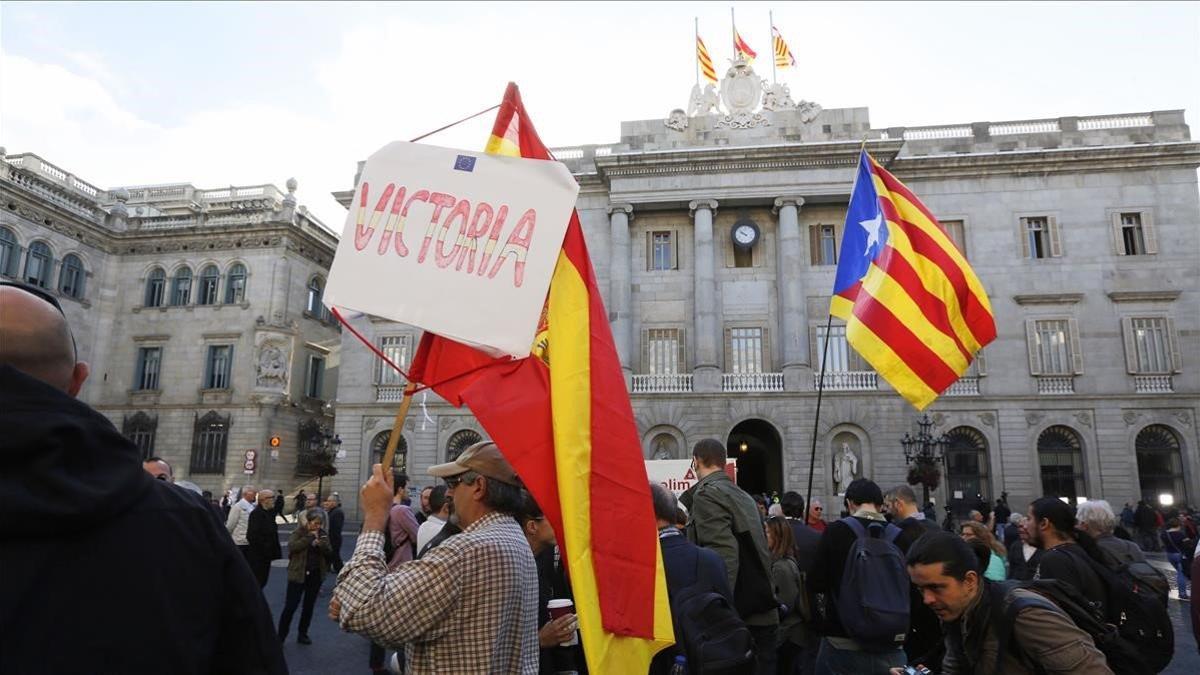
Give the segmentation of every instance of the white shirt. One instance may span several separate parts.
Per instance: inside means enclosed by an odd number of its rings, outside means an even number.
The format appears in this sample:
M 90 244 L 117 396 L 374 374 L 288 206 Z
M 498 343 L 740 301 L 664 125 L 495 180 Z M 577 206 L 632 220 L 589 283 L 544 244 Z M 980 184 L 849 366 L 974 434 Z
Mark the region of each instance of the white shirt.
M 242 499 L 237 502 L 231 509 L 227 521 L 226 526 L 232 537 L 236 545 L 241 546 L 249 545 L 246 537 L 248 525 L 248 515 L 256 508 L 254 504 Z
M 427 518 L 418 528 L 416 543 L 418 553 L 424 549 L 425 545 L 442 529 L 446 521 L 431 513 Z

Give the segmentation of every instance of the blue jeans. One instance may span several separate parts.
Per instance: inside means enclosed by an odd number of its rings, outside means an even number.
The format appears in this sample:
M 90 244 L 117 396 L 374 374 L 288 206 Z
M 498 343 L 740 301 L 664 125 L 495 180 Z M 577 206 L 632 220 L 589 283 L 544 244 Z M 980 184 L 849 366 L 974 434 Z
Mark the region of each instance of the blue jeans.
M 1187 583 L 1187 579 L 1183 571 L 1183 561 L 1181 553 L 1168 552 L 1167 555 L 1169 563 L 1176 569 L 1177 583 L 1180 598 L 1184 599 L 1189 597 Z
M 892 667 L 903 667 L 907 662 L 906 655 L 902 649 L 895 649 L 883 652 L 867 652 L 835 648 L 827 639 L 822 639 L 820 645 L 816 663 L 816 674 L 821 675 L 886 675 Z

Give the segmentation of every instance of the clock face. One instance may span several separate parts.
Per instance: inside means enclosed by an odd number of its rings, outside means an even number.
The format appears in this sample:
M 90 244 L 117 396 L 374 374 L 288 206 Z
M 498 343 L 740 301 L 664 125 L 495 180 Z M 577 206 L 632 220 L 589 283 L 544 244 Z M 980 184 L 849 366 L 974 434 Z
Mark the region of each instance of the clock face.
M 736 242 L 743 245 L 749 245 L 753 243 L 757 235 L 754 227 L 747 225 L 741 225 L 735 228 L 733 235 Z

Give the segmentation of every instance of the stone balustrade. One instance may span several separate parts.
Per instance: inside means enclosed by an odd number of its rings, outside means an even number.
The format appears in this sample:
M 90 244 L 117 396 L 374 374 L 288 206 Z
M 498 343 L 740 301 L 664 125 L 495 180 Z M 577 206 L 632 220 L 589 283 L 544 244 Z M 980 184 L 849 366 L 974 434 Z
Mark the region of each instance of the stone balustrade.
M 1174 393 L 1173 380 L 1172 375 L 1136 375 L 1133 377 L 1135 393 L 1142 394 L 1151 394 Z
M 959 379 L 942 393 L 946 396 L 980 396 L 979 377 L 965 376 Z
M 782 372 L 776 373 L 722 373 L 722 392 L 784 392 L 784 377 Z
M 406 385 L 377 385 L 377 389 L 376 402 L 401 402 L 403 398 L 403 394 Z
M 633 393 L 688 393 L 693 391 L 693 376 L 690 372 L 686 374 L 633 374 L 631 387 Z
M 1074 386 L 1074 378 L 1071 376 L 1039 376 L 1036 378 L 1037 382 L 1038 393 L 1045 395 L 1067 395 L 1075 393 Z
M 877 373 L 873 371 L 833 371 L 824 373 L 824 391 L 872 391 L 878 389 Z M 814 387 L 821 388 L 821 376 L 820 372 L 813 372 Z

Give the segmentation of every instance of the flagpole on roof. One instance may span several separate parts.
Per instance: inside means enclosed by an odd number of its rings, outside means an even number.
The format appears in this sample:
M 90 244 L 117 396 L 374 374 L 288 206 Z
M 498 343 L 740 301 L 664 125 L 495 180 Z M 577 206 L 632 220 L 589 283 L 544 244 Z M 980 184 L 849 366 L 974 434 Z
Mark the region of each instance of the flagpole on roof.
M 775 30 L 773 22 L 773 12 L 769 10 L 769 17 L 771 42 L 772 58 L 772 76 L 773 84 L 777 84 L 776 65 L 776 58 L 775 53 L 776 49 L 775 42 Z
M 735 60 L 738 56 L 739 51 L 738 50 L 736 26 L 734 15 L 734 9 L 731 5 L 730 9 L 731 13 L 731 37 L 733 44 Z
M 698 28 L 698 17 L 694 17 L 694 40 L 693 49 L 695 53 L 695 70 L 696 86 L 699 87 L 700 71 L 699 51 L 698 47 L 699 43 Z

